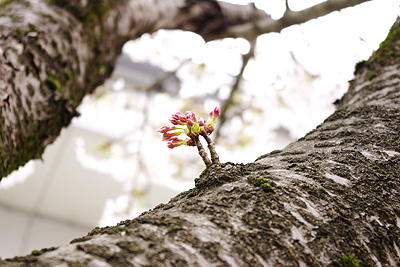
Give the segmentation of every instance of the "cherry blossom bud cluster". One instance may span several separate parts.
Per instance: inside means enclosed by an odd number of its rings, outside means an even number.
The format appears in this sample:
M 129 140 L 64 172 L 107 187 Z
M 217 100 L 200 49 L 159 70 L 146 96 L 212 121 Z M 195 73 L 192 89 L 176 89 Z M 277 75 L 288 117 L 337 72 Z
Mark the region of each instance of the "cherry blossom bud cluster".
M 190 111 L 186 111 L 185 115 L 179 112 L 172 114 L 172 116 L 169 120 L 175 126 L 162 126 L 156 131 L 163 134 L 162 141 L 166 141 L 169 148 L 174 148 L 181 145 L 192 146 L 196 145 L 193 139 L 198 138 L 199 135 L 204 134 L 210 135 L 215 129 L 215 125 L 217 121 L 217 119 L 220 115 L 220 111 L 217 106 L 214 110 L 209 113 L 210 117 L 206 122 L 203 118 L 197 119 L 194 113 Z M 183 139 L 179 137 L 181 134 L 185 134 L 188 138 Z

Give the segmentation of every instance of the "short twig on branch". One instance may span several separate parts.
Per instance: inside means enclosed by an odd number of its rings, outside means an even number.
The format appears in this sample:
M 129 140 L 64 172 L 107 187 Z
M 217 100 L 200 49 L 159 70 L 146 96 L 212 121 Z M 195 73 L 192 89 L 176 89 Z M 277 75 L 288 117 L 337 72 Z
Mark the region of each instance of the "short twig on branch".
M 184 116 L 182 113 L 178 112 L 172 115 L 170 122 L 175 126 L 162 126 L 157 131 L 163 134 L 162 140 L 168 142 L 167 145 L 171 149 L 181 145 L 192 146 L 196 146 L 199 154 L 207 168 L 214 164 L 218 164 L 220 163 L 218 154 L 216 152 L 214 143 L 209 136 L 215 129 L 215 125 L 220 114 L 220 109 L 217 107 L 209 113 L 210 116 L 207 122 L 201 118 L 198 120 L 193 112 L 187 111 Z M 199 136 L 203 136 L 207 142 L 211 157 L 211 162 L 200 141 Z M 183 139 L 178 137 L 182 134 L 184 134 L 189 138 Z
M 207 156 L 207 154 L 199 139 L 198 138 L 196 139 L 192 139 L 196 146 L 198 150 L 198 152 L 204 163 L 205 163 L 206 167 L 208 167 L 212 165 L 212 163 Z
M 216 153 L 215 146 L 214 142 L 211 139 L 206 133 L 204 133 L 200 134 L 204 137 L 208 145 L 208 148 L 210 152 L 211 158 L 212 163 L 214 164 L 218 164 L 220 163 L 218 154 Z

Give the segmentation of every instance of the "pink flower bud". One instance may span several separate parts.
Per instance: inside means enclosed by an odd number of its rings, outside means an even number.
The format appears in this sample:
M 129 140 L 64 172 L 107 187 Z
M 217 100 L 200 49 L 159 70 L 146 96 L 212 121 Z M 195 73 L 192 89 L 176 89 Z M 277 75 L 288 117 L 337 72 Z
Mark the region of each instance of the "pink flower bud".
M 172 114 L 172 118 L 171 116 L 170 122 L 175 125 L 184 125 L 186 123 L 186 119 L 184 115 L 182 113 L 178 112 L 174 114 Z
M 179 146 L 179 145 L 173 142 L 168 142 L 167 145 L 168 148 L 172 149 L 178 146 Z
M 169 127 L 167 126 L 164 126 L 160 127 L 157 131 L 157 132 L 165 134 L 163 133 L 165 133 L 172 130 L 175 130 L 175 127 L 173 126 Z
M 184 117 L 182 113 L 178 112 L 174 113 L 176 114 L 172 114 L 172 118 L 178 120 L 180 120 L 181 117 Z
M 192 120 L 188 119 L 186 121 L 188 127 L 193 127 L 194 126 L 194 122 Z
M 183 125 L 183 124 L 180 120 L 176 120 L 171 118 L 171 119 L 168 120 L 174 125 Z
M 168 144 L 167 142 L 167 147 L 172 149 L 173 148 L 174 148 L 181 145 L 183 142 L 183 140 L 176 136 L 170 138 Z
M 217 121 L 217 119 L 220 115 L 220 109 L 219 107 L 215 107 L 214 110 L 209 113 L 210 117 L 206 123 L 205 128 L 206 133 L 209 135 L 215 130 L 215 125 Z
M 162 137 L 162 141 L 170 141 L 172 137 L 174 137 L 179 135 L 183 132 L 165 132 Z
M 201 118 L 201 119 L 198 120 L 198 123 L 200 127 L 204 127 L 205 123 L 205 120 Z
M 171 149 L 181 145 L 190 146 L 195 146 L 195 144 L 192 139 L 188 138 L 184 140 L 181 139 L 177 137 L 172 137 L 168 143 L 167 142 L 167 147 Z
M 190 111 L 185 112 L 186 122 L 189 127 L 193 127 L 197 122 L 197 120 L 194 113 Z
M 196 117 L 194 113 L 190 111 L 187 111 L 185 114 L 185 116 L 187 120 L 192 120 L 193 122 L 197 122 L 197 121 Z
M 209 113 L 210 117 L 218 118 L 220 115 L 220 109 L 219 107 L 215 107 L 214 110 Z

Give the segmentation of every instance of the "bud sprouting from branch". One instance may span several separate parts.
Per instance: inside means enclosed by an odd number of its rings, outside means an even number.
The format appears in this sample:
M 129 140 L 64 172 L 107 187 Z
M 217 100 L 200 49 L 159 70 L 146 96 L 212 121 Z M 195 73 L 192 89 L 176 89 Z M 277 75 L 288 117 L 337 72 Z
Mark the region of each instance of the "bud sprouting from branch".
M 187 111 L 184 116 L 180 111 L 172 115 L 170 122 L 175 126 L 162 126 L 156 131 L 163 134 L 162 141 L 167 141 L 167 147 L 171 149 L 181 145 L 192 146 L 197 146 L 199 154 L 206 165 L 208 167 L 214 164 L 219 164 L 219 158 L 215 150 L 215 146 L 210 137 L 209 136 L 215 129 L 215 125 L 220 114 L 220 110 L 219 107 L 215 107 L 215 109 L 209 113 L 210 117 L 207 122 L 201 118 L 198 120 L 193 112 Z M 211 156 L 211 161 L 209 160 L 205 151 L 199 139 L 199 135 L 204 137 L 207 143 Z M 185 134 L 188 138 L 184 139 L 180 138 L 180 134 Z

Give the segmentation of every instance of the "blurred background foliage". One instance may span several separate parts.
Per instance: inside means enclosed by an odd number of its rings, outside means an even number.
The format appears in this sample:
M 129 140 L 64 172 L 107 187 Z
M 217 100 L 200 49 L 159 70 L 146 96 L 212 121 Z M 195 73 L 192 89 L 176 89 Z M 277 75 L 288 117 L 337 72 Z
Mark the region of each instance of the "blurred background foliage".
M 33 161 L 12 174 L 0 184 L 0 213 L 3 218 L 13 218 L 9 221 L 2 220 L 0 229 L 15 228 L 15 232 L 0 232 L 0 240 L 14 240 L 6 247 L 2 247 L 0 257 L 28 254 L 31 249 L 62 244 L 98 225 L 103 226 L 116 224 L 121 220 L 134 217 L 177 194 L 194 186 L 194 180 L 205 167 L 194 149 L 189 147 L 167 148 L 156 129 L 167 124 L 172 113 L 190 110 L 207 120 L 209 112 L 217 105 L 223 109 L 216 131 L 211 137 L 215 140 L 221 162 L 252 162 L 260 155 L 281 148 L 312 130 L 335 110 L 333 102 L 344 94 L 352 77 L 355 64 L 368 58 L 384 38 L 399 12 L 398 1 L 382 0 L 369 2 L 298 25 L 286 28 L 282 32 L 262 35 L 251 43 L 244 39 L 229 38 L 205 43 L 201 37 L 191 32 L 161 30 L 126 43 L 112 77 L 92 95 L 85 98 L 79 110 L 81 114 L 45 152 L 43 162 Z M 285 12 L 285 1 L 255 1 L 256 6 L 263 9 L 276 20 Z M 321 1 L 289 1 L 292 10 L 300 10 Z M 250 1 L 229 1 L 238 4 L 246 4 Z M 60 229 L 67 235 L 60 235 Z M 59 234 L 52 234 L 52 229 Z

